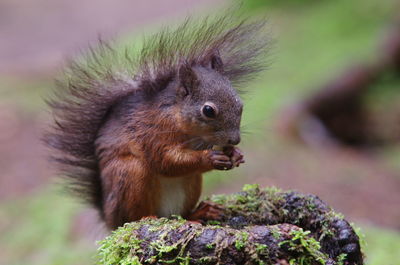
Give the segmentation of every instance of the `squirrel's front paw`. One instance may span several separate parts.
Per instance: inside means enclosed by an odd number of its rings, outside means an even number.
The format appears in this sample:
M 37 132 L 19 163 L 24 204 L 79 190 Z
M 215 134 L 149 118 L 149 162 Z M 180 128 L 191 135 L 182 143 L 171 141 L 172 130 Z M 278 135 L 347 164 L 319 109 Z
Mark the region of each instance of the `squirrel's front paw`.
M 238 148 L 233 146 L 226 146 L 223 151 L 225 155 L 226 155 L 229 157 L 233 167 L 238 167 L 240 164 L 245 162 L 242 151 Z
M 230 157 L 223 153 L 225 152 L 221 151 L 216 151 L 212 150 L 210 154 L 210 160 L 212 165 L 214 169 L 223 170 L 228 170 L 233 168 L 233 164 Z

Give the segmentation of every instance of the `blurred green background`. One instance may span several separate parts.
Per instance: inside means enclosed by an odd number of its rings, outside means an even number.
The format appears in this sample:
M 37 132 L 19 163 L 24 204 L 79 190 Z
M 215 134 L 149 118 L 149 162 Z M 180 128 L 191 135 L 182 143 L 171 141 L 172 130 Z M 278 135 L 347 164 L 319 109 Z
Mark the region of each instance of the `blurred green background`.
M 246 15 L 267 17 L 270 23 L 270 30 L 276 42 L 268 58 L 271 67 L 255 81 L 251 83 L 245 96 L 245 108 L 243 122 L 246 131 L 242 144 L 247 163 L 235 171 L 211 173 L 206 177 L 205 194 L 236 191 L 245 183 L 258 183 L 315 194 L 341 212 L 351 221 L 362 227 L 366 244 L 364 248 L 367 264 L 400 265 L 400 145 L 393 143 L 373 153 L 363 154 L 347 148 L 310 147 L 281 137 L 277 124 L 286 107 L 310 95 L 321 85 L 355 62 L 369 61 L 375 59 L 383 36 L 400 9 L 399 3 L 394 0 L 269 0 L 247 0 L 240 7 Z M 51 1 L 43 0 L 15 2 L 4 0 L 0 2 L 0 39 L 5 41 L 0 46 L 0 173 L 0 264 L 93 264 L 96 246 L 95 241 L 105 236 L 104 228 L 96 221 L 95 214 L 64 194 L 45 159 L 46 153 L 39 140 L 42 130 L 51 119 L 43 100 L 52 88 L 66 57 L 72 56 L 95 40 L 98 33 L 125 41 L 133 41 L 163 25 L 179 21 L 188 13 L 205 14 L 229 4 L 229 1 L 184 1 L 180 0 L 162 1 L 116 1 L 112 4 L 101 1 Z M 379 81 L 366 103 L 378 109 L 394 98 L 399 99 L 400 77 Z

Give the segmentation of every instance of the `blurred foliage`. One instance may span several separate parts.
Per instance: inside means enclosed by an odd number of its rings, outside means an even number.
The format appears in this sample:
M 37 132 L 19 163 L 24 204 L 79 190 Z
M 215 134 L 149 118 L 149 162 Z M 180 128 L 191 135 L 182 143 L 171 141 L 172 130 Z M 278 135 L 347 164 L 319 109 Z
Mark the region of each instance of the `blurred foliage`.
M 244 123 L 253 124 L 258 124 L 280 109 L 284 105 L 316 90 L 319 86 L 356 61 L 367 61 L 375 56 L 375 50 L 383 30 L 388 24 L 393 15 L 393 5 L 394 1 L 358 0 L 347 1 L 343 0 L 335 1 L 322 1 L 301 9 L 264 9 L 271 22 L 276 41 L 271 60 L 273 62 L 269 70 L 258 81 L 253 83 L 248 96 L 249 103 L 245 104 Z M 252 129 L 258 130 L 254 125 Z
M 72 222 L 80 208 L 78 204 L 65 196 L 60 195 L 60 190 L 48 187 L 44 187 L 29 196 L 25 196 L 19 199 L 7 201 L 0 204 L 0 247 L 2 250 L 0 256 L 0 264 L 16 265 L 23 264 L 38 265 L 51 264 L 55 265 L 92 264 L 92 259 L 94 247 L 94 243 L 91 245 L 78 235 L 71 235 Z
M 378 109 L 387 108 L 388 103 L 400 102 L 400 95 L 399 91 L 400 83 L 400 75 L 396 72 L 392 71 L 386 73 L 380 77 L 378 81 L 371 86 L 365 96 L 364 100 L 367 105 L 374 109 Z
M 398 250 L 400 246 L 400 232 L 388 229 L 382 229 L 374 227 L 368 226 L 370 227 L 364 227 L 362 231 L 365 233 L 365 237 L 366 245 L 364 251 L 366 255 L 366 265 L 378 265 L 383 264 L 394 265 L 399 264 L 400 260 L 400 253 Z

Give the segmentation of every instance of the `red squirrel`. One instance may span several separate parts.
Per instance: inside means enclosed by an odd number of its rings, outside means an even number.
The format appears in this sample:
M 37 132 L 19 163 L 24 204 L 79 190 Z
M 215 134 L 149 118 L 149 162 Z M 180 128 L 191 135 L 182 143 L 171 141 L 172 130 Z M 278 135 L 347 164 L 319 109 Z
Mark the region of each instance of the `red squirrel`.
M 147 216 L 167 217 L 171 215 L 179 215 L 192 220 L 214 218 L 218 207 L 207 205 L 194 210 L 202 192 L 202 173 L 212 170 L 230 170 L 244 162 L 242 153 L 236 146 L 240 141 L 240 126 L 243 104 L 237 88 L 265 66 L 261 57 L 267 50 L 269 40 L 264 31 L 265 21 L 251 22 L 237 21 L 228 14 L 217 19 L 206 19 L 198 24 L 189 19 L 175 30 L 166 29 L 144 41 L 143 47 L 136 55 L 128 47 L 122 52 L 103 42 L 90 50 L 85 59 L 72 62 L 65 72 L 65 78 L 58 83 L 56 94 L 49 102 L 55 122 L 44 138 L 48 146 L 53 149 L 52 157 L 57 163 L 62 174 L 68 177 L 70 188 L 98 209 L 107 226 L 111 229 Z M 213 146 L 223 147 L 222 150 L 213 150 Z

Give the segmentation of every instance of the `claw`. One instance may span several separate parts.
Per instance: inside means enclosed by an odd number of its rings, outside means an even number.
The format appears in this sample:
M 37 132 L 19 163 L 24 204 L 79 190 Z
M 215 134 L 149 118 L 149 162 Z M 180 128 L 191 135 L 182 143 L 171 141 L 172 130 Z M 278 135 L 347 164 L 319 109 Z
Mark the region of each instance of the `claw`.
M 224 150 L 225 155 L 229 156 L 232 163 L 233 167 L 238 167 L 240 164 L 245 162 L 243 158 L 243 154 L 241 150 L 239 148 L 232 146 L 227 146 Z
M 214 168 L 220 170 L 227 170 L 233 168 L 234 166 L 230 158 L 231 157 L 229 157 L 221 151 L 212 151 L 210 157 L 211 162 Z
M 232 146 L 225 146 L 222 151 L 220 150 L 212 150 L 210 154 L 210 157 L 211 163 L 214 169 L 223 170 L 229 170 L 235 167 L 237 167 L 242 163 L 244 163 L 243 155 L 240 149 L 236 147 Z

